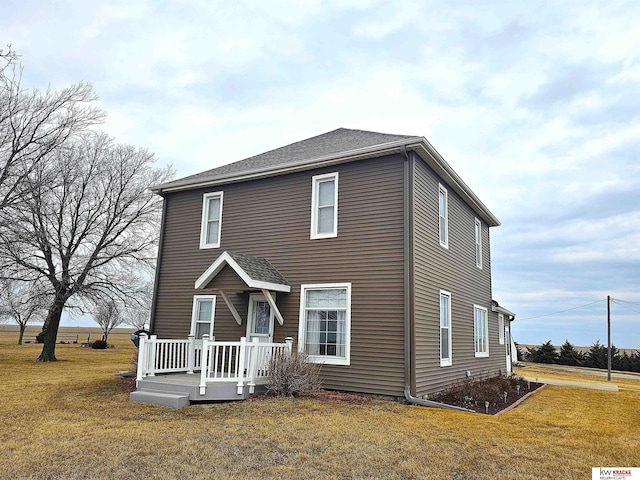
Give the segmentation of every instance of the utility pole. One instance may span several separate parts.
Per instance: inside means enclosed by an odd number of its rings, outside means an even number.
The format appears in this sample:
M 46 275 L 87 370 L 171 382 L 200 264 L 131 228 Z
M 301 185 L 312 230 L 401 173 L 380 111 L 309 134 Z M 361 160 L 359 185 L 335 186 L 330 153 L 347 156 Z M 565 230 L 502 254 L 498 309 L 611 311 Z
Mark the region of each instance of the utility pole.
M 611 368 L 612 364 L 611 347 L 611 329 L 610 306 L 610 294 L 607 297 L 607 318 L 608 340 L 608 372 L 607 379 L 610 383 L 611 379 Z

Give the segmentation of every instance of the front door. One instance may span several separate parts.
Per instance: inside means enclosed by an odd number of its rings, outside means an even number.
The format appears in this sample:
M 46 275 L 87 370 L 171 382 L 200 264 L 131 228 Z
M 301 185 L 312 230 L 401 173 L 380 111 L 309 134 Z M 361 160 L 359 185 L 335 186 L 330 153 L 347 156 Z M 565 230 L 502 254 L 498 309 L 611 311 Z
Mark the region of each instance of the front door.
M 260 294 L 251 294 L 249 300 L 248 311 L 247 330 L 246 337 L 248 342 L 253 342 L 256 338 L 260 342 L 270 343 L 273 341 L 274 325 L 274 314 L 264 295 Z

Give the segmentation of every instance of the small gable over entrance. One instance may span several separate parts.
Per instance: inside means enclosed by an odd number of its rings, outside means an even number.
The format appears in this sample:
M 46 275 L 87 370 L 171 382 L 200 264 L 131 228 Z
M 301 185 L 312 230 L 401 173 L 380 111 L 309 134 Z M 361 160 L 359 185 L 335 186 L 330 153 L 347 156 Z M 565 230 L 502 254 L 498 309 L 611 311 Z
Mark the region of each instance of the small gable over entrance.
M 195 290 L 205 289 L 218 274 L 231 268 L 245 284 L 248 290 L 261 291 L 272 309 L 279 324 L 283 326 L 284 320 L 270 292 L 283 292 L 288 294 L 291 290 L 291 286 L 280 272 L 264 258 L 245 255 L 224 251 L 195 282 Z M 242 323 L 242 319 L 226 294 L 224 286 L 217 289 L 239 325 Z

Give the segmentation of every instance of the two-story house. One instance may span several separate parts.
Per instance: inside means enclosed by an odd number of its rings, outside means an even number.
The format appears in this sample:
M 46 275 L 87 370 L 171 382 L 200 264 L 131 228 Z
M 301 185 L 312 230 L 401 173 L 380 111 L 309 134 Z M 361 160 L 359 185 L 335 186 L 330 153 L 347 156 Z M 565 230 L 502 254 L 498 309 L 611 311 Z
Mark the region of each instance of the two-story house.
M 321 362 L 324 388 L 415 399 L 440 390 L 468 376 L 496 375 L 510 371 L 508 324 L 514 314 L 492 302 L 491 281 L 490 228 L 501 224 L 424 137 L 393 135 L 342 128 L 211 170 L 152 188 L 165 199 L 150 330 L 157 337 L 145 343 L 138 374 L 138 389 L 132 399 L 154 402 L 153 393 L 186 392 L 159 386 L 161 372 L 182 372 L 182 378 L 195 378 L 199 392 L 189 394 L 189 401 L 219 398 L 207 387 L 235 381 L 228 397 L 244 398 L 257 379 L 240 378 L 260 362 L 246 352 L 248 344 L 281 345 L 306 351 L 310 361 Z

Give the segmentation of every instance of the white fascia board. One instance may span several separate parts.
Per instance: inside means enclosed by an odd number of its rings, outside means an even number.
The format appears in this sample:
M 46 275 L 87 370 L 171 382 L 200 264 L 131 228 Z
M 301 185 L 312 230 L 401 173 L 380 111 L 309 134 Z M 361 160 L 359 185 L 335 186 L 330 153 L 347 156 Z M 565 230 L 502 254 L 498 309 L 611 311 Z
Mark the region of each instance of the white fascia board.
M 195 290 L 203 289 L 224 267 L 228 263 L 231 258 L 227 252 L 223 252 L 205 272 L 196 280 L 195 285 Z
M 512 312 L 505 308 L 500 306 L 492 306 L 492 311 L 495 312 L 504 314 L 513 318 L 509 320 L 514 320 L 516 315 Z
M 229 265 L 238 274 L 248 287 L 262 290 L 262 288 L 279 292 L 290 293 L 291 289 L 289 285 L 276 284 L 268 282 L 256 281 L 251 278 L 248 275 L 227 252 L 223 252 L 216 260 L 195 282 L 195 289 L 204 289 L 207 284 L 223 269 L 225 265 Z
M 421 140 L 423 137 L 415 137 L 384 144 L 347 151 L 338 156 L 330 155 L 305 160 L 273 168 L 267 168 L 257 169 L 239 174 L 230 174 L 219 176 L 212 180 L 192 181 L 181 182 L 180 180 L 174 181 L 172 185 L 165 188 L 161 185 L 153 186 L 148 189 L 157 194 L 210 186 L 226 183 L 234 183 L 259 178 L 278 175 L 328 165 L 343 163 L 365 158 L 381 156 L 399 151 L 401 146 Z
M 291 292 L 291 287 L 288 285 L 276 284 L 268 282 L 264 282 L 252 280 L 246 284 L 250 287 L 262 290 L 264 289 L 278 292 L 289 293 Z
M 501 222 L 497 218 L 461 178 L 428 141 L 423 136 L 418 144 L 407 144 L 406 148 L 415 150 L 418 154 L 433 170 L 450 183 L 451 187 L 466 200 L 469 205 L 491 226 L 500 226 Z
M 152 192 L 160 195 L 166 192 L 172 192 L 239 182 L 289 173 L 368 158 L 376 157 L 399 152 L 403 146 L 408 150 L 415 150 L 421 158 L 450 184 L 458 194 L 462 196 L 485 221 L 491 226 L 498 226 L 502 224 L 428 141 L 425 137 L 414 137 L 384 144 L 347 151 L 338 156 L 328 155 L 273 168 L 261 168 L 239 174 L 229 174 L 210 179 L 169 182 L 169 186 L 165 187 L 161 185 L 149 187 Z

